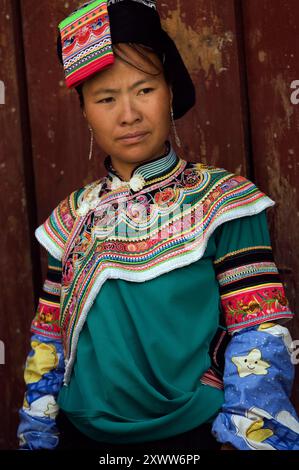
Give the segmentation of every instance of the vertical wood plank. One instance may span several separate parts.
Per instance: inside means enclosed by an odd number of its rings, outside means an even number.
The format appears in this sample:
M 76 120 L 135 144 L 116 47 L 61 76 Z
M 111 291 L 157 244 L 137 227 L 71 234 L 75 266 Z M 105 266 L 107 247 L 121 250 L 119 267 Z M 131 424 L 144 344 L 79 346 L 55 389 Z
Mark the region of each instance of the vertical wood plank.
M 197 102 L 193 109 L 185 116 L 177 122 L 178 133 L 184 145 L 183 150 L 179 152 L 186 160 L 201 161 L 218 166 L 222 166 L 238 174 L 249 175 L 249 168 L 247 164 L 247 121 L 246 102 L 244 98 L 243 68 L 242 57 L 239 53 L 238 36 L 238 25 L 236 21 L 235 1 L 231 0 L 201 0 L 186 2 L 178 0 L 169 0 L 166 2 L 158 1 L 162 25 L 174 40 L 182 56 L 195 84 L 197 96 Z
M 0 171 L 1 223 L 0 240 L 2 248 L 0 264 L 1 287 L 0 304 L 0 336 L 5 348 L 5 364 L 0 366 L 1 399 L 0 404 L 1 425 L 0 438 L 0 448 L 16 448 L 16 428 L 18 421 L 17 411 L 22 403 L 24 389 L 23 382 L 23 365 L 29 349 L 29 328 L 36 302 L 33 278 L 38 282 L 40 275 L 40 264 L 32 233 L 35 223 L 35 200 L 32 169 L 29 116 L 27 107 L 25 65 L 23 59 L 21 22 L 18 1 L 0 0 L 0 79 L 5 83 L 5 103 L 0 106 Z
M 299 80 L 299 64 L 298 37 L 299 9 L 297 0 L 262 0 L 251 0 L 242 2 L 243 7 L 248 85 L 250 106 L 250 117 L 254 172 L 257 183 L 276 201 L 276 205 L 269 213 L 272 241 L 277 264 L 285 284 L 288 298 L 296 317 L 290 328 L 294 339 L 299 339 L 299 258 L 297 253 L 299 242 L 299 189 L 298 185 L 299 167 L 299 142 L 298 138 L 299 120 L 299 104 L 292 104 L 291 99 L 292 90 L 290 86 L 293 80 Z M 299 411 L 299 376 L 298 371 L 294 392 L 294 401 Z

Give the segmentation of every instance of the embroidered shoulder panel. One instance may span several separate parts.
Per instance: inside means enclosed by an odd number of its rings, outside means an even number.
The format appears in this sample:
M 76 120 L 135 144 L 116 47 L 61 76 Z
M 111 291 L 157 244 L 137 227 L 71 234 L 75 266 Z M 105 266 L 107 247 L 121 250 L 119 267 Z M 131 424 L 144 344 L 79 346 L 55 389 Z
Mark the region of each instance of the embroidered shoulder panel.
M 83 194 L 94 183 L 92 183 L 85 187 L 73 192 L 63 200 L 62 200 L 45 221 L 45 222 L 38 227 L 35 231 L 35 235 L 37 239 L 46 250 L 57 260 L 61 261 L 67 240 L 71 232 L 77 217 L 78 204 L 79 204 Z
M 180 159 L 176 172 L 164 180 L 135 193 L 125 185 L 116 188 L 112 187 L 108 177 L 104 177 L 85 187 L 77 199 L 77 217 L 74 218 L 75 209 L 67 220 L 68 225 L 57 217 L 53 217 L 45 230 L 58 246 L 63 265 L 61 299 L 61 312 L 60 323 L 65 345 L 66 366 L 65 383 L 69 380 L 79 336 L 89 310 L 105 281 L 109 278 L 117 278 L 137 282 L 149 280 L 169 271 L 197 261 L 203 256 L 209 237 L 220 224 L 239 217 L 256 214 L 268 207 L 272 206 L 276 203 L 262 192 L 250 181 L 244 177 L 233 174 L 224 169 Z M 62 233 L 58 236 L 60 227 Z

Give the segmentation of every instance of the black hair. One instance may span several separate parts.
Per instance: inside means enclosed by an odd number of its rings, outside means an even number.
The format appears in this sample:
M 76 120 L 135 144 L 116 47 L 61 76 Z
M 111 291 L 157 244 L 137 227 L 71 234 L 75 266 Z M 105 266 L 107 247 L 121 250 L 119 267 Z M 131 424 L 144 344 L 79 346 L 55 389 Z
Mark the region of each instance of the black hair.
M 165 57 L 162 53 L 157 51 L 150 47 L 142 44 L 130 43 L 126 43 L 133 49 L 149 63 L 158 69 L 157 65 L 145 54 L 145 50 L 153 52 L 158 56 L 163 65 Z M 118 50 L 121 50 L 119 44 L 113 44 L 112 47 L 114 55 L 130 65 L 142 71 L 151 75 L 158 75 L 163 71 L 166 83 L 171 86 L 171 78 L 169 74 L 167 68 L 163 67 L 161 71 L 160 68 L 157 74 L 146 71 L 138 67 L 133 63 L 118 54 Z M 82 110 L 84 107 L 84 100 L 82 88 L 84 87 L 82 83 L 75 88 L 79 96 L 80 106 Z M 63 66 L 62 53 L 62 47 L 60 34 L 58 34 L 57 41 L 57 54 L 60 62 Z M 125 52 L 122 53 L 125 55 Z

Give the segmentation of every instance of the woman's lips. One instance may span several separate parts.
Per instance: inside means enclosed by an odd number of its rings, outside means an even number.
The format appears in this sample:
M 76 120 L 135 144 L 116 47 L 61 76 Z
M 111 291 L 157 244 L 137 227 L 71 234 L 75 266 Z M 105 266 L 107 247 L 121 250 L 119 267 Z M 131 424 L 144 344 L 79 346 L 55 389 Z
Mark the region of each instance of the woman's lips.
M 119 139 L 121 143 L 132 144 L 137 143 L 141 141 L 146 137 L 147 137 L 149 133 L 144 133 L 146 134 L 141 134 L 137 136 L 132 137 L 124 138 Z

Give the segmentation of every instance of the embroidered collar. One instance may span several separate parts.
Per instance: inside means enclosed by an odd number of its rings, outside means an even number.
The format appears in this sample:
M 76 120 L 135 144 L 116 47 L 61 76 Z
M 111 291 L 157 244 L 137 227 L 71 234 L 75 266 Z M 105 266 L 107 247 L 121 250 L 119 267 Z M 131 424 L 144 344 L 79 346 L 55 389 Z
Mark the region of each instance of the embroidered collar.
M 169 140 L 165 141 L 167 149 L 164 154 L 154 159 L 144 163 L 141 163 L 132 170 L 130 180 L 125 182 L 123 179 L 114 168 L 112 164 L 110 155 L 107 156 L 104 161 L 104 165 L 108 172 L 107 176 L 111 183 L 111 189 L 117 189 L 121 187 L 126 187 L 130 189 L 134 192 L 139 191 L 145 187 L 154 183 L 165 179 L 175 172 L 180 159 L 174 150 Z

